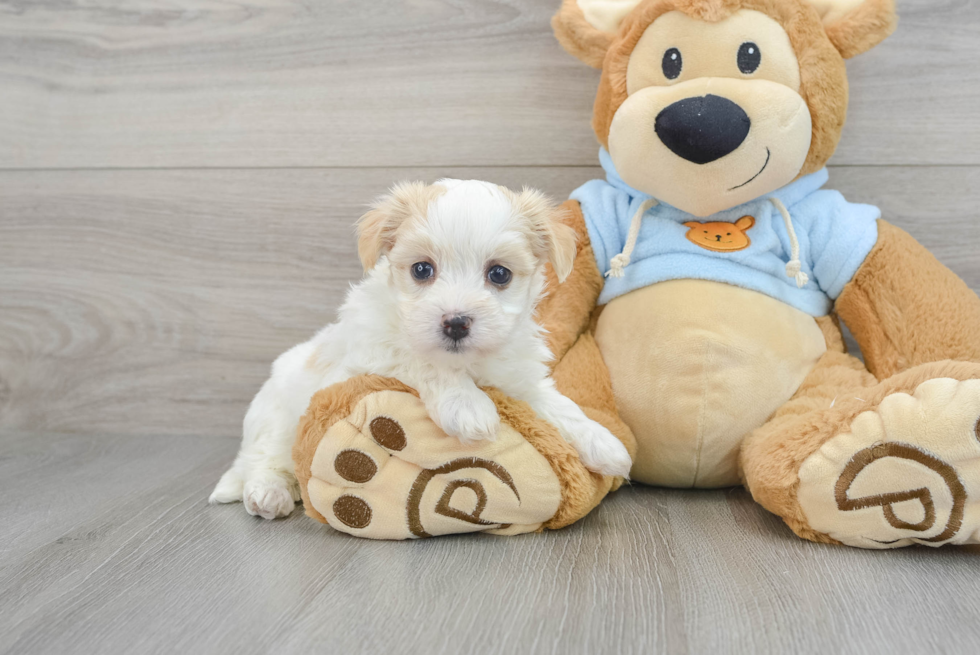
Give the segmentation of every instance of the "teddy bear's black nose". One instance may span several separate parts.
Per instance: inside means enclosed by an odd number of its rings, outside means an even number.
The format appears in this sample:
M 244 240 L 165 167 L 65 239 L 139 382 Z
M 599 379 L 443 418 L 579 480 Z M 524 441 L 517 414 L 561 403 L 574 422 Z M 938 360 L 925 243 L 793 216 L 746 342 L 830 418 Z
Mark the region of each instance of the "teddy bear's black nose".
M 750 131 L 751 121 L 743 109 L 735 103 L 719 96 L 709 95 L 687 98 L 674 103 L 662 110 L 655 120 L 655 132 L 667 148 L 684 159 L 697 164 L 707 164 L 728 155 L 741 145 Z

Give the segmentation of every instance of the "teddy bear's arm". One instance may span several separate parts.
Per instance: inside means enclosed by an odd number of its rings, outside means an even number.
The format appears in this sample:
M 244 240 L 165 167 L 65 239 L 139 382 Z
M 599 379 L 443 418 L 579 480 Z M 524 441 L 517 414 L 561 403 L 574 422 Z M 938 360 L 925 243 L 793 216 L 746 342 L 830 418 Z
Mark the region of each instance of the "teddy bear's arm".
M 880 380 L 916 365 L 943 360 L 980 362 L 980 298 L 955 274 L 947 268 L 905 231 L 879 220 L 879 235 L 877 243 L 853 279 L 844 289 L 836 303 L 836 312 L 852 331 L 862 350 L 869 370 Z
M 576 254 L 572 271 L 565 281 L 560 284 L 550 264 L 547 269 L 547 295 L 538 307 L 537 317 L 539 322 L 548 332 L 548 343 L 556 362 L 562 359 L 581 334 L 587 330 L 600 293 L 603 287 L 603 278 L 597 267 L 580 205 L 576 200 L 568 200 L 561 206 L 566 215 L 565 222 L 574 229 L 577 237 Z

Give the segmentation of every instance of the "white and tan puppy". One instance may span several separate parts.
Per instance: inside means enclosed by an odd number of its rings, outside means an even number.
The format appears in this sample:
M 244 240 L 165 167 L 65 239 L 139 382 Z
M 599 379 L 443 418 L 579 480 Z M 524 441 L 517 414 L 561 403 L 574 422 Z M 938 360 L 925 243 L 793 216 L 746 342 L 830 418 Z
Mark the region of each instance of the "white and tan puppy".
M 222 476 L 210 499 L 213 504 L 243 500 L 248 513 L 270 519 L 290 513 L 299 497 L 291 455 L 297 425 L 315 391 L 364 373 L 394 377 L 417 390 L 431 417 L 446 433 L 463 441 L 494 439 L 500 423 L 495 405 L 478 386 L 492 386 L 529 403 L 540 417 L 552 423 L 577 451 L 586 467 L 605 474 L 627 476 L 632 462 L 622 443 L 557 390 L 549 375 L 550 352 L 532 315 L 545 287 L 544 266 L 549 260 L 561 281 L 569 274 L 575 254 L 574 235 L 553 204 L 536 191 L 526 190 L 518 194 L 488 182 L 447 180 L 428 186 L 418 183 L 400 184 L 358 222 L 359 254 L 366 271 L 366 277 L 351 289 L 335 323 L 323 328 L 314 338 L 285 352 L 273 364 L 271 376 L 255 397 L 245 417 L 243 443 L 233 467 Z

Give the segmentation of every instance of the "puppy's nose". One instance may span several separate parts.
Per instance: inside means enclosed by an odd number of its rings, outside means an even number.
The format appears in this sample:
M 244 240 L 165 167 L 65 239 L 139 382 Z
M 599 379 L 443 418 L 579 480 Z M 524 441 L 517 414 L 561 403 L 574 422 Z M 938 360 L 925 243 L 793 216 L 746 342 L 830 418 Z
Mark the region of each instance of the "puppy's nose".
M 469 330 L 472 324 L 472 319 L 467 316 L 461 316 L 456 315 L 452 316 L 447 316 L 443 318 L 443 333 L 454 341 L 459 341 L 468 336 Z
M 685 160 L 701 165 L 715 161 L 735 151 L 744 141 L 750 131 L 751 121 L 743 109 L 735 103 L 719 96 L 709 94 L 704 96 L 683 99 L 663 109 L 655 120 L 655 132 L 666 147 Z

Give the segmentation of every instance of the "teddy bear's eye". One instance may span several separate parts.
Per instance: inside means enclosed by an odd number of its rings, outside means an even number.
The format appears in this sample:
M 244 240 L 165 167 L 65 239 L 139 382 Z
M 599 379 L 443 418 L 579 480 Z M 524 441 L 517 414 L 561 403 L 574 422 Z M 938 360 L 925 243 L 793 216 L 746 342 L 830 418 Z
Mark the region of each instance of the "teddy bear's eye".
M 758 46 L 752 42 L 746 42 L 741 45 L 737 55 L 737 63 L 740 70 L 743 74 L 752 74 L 758 69 L 761 63 L 761 52 Z
M 676 48 L 670 48 L 664 54 L 662 62 L 662 69 L 664 74 L 667 79 L 672 80 L 678 78 L 681 72 L 683 63 L 680 51 Z

